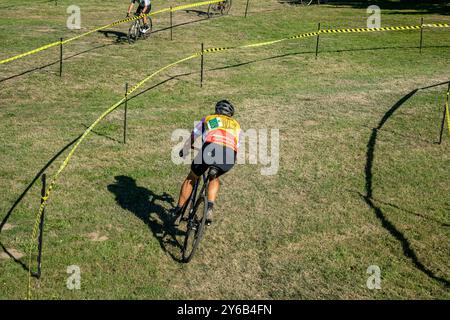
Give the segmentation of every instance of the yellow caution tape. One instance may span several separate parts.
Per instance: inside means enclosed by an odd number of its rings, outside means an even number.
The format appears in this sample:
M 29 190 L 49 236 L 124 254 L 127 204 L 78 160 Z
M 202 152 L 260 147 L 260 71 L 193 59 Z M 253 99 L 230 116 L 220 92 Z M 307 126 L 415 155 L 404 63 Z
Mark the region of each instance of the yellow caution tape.
M 315 32 L 304 33 L 276 40 L 262 42 L 233 47 L 227 47 L 209 48 L 195 53 L 168 65 L 154 72 L 139 82 L 128 91 L 125 96 L 101 114 L 86 130 L 73 147 L 53 177 L 50 184 L 42 198 L 42 202 L 37 213 L 29 248 L 29 270 L 28 293 L 27 298 L 31 299 L 31 259 L 36 240 L 39 223 L 45 207 L 46 207 L 50 194 L 53 189 L 60 174 L 67 166 L 71 158 L 76 150 L 98 123 L 102 120 L 109 114 L 121 105 L 127 98 L 127 96 L 131 94 L 153 77 L 165 70 L 181 63 L 208 53 L 216 53 L 236 49 L 260 47 L 274 44 L 286 41 L 310 37 L 319 35 L 321 33 L 332 33 L 332 31 L 341 32 L 362 32 L 377 31 L 400 30 L 409 30 L 406 28 L 415 28 L 415 26 L 410 27 L 396 27 L 374 28 L 349 29 L 331 30 L 323 30 Z M 447 94 L 447 117 L 449 121 L 449 133 L 450 131 L 450 120 L 449 115 L 448 100 L 450 93 L 450 88 Z M 433 24 L 434 27 L 448 27 L 448 25 L 437 25 Z M 202 2 L 204 3 L 212 3 L 217 1 Z M 363 30 L 361 31 L 348 31 L 350 30 Z
M 210 0 L 186 5 L 182 5 L 171 8 L 167 8 L 145 14 L 116 21 L 112 23 L 89 31 L 84 33 L 65 40 L 61 41 L 54 42 L 32 50 L 3 60 L 0 60 L 0 64 L 4 64 L 39 52 L 43 51 L 61 44 L 66 44 L 73 41 L 104 29 L 108 28 L 124 23 L 133 21 L 139 19 L 143 18 L 145 16 L 150 16 L 172 11 L 178 11 L 190 8 L 217 3 L 224 0 Z

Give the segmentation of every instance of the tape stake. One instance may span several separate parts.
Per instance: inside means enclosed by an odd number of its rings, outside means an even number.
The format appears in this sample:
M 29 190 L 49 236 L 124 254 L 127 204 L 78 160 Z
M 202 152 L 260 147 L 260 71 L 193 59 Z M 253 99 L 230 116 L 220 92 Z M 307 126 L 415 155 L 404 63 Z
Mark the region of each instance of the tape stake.
M 422 53 L 423 41 L 423 24 L 424 20 L 422 16 L 421 21 L 420 36 L 420 53 Z
M 59 75 L 61 78 L 62 74 L 63 60 L 63 38 L 60 38 L 60 61 L 59 66 L 60 66 L 59 71 Z
M 446 103 L 445 107 L 447 120 L 448 132 L 450 136 L 450 113 L 449 106 L 450 88 L 450 81 L 449 83 L 446 98 Z
M 245 17 L 246 19 L 248 14 L 249 2 L 251 0 L 247 0 L 246 4 L 245 13 Z
M 204 43 L 201 43 L 201 53 L 202 51 L 201 58 L 201 72 L 200 81 L 200 85 L 201 89 L 203 87 L 204 71 Z
M 321 25 L 319 22 L 318 24 L 317 38 L 316 45 L 316 49 L 315 56 L 316 60 L 318 58 L 319 46 L 320 37 L 321 29 Z
M 172 42 L 173 38 L 173 10 L 171 5 L 170 10 L 170 39 Z
M 125 97 L 124 114 L 124 123 L 123 140 L 123 144 L 126 144 L 127 128 L 127 113 L 128 95 L 128 81 L 125 85 Z

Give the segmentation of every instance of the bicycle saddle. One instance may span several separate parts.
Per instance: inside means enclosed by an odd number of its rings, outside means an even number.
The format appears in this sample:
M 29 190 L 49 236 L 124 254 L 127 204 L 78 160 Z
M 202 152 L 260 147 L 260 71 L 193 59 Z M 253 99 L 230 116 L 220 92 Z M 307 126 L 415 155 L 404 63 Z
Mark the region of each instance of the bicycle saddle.
M 213 166 L 211 166 L 209 170 L 208 177 L 212 179 L 214 179 L 219 173 L 219 169 Z

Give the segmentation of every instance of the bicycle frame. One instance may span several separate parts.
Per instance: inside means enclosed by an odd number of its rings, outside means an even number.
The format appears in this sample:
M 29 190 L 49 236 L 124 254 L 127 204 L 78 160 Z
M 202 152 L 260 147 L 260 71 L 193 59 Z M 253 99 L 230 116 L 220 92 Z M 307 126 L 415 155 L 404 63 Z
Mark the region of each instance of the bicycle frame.
M 191 214 L 193 209 L 194 209 L 195 202 L 197 201 L 197 195 L 200 179 L 204 180 L 203 181 L 203 185 L 201 189 L 200 194 L 204 194 L 203 193 L 208 184 L 208 176 L 205 171 L 205 173 L 195 182 L 193 190 L 189 201 L 187 204 L 189 208 L 189 203 L 191 203 L 190 210 L 188 216 L 190 218 L 191 218 Z M 209 174 L 209 169 L 208 172 Z

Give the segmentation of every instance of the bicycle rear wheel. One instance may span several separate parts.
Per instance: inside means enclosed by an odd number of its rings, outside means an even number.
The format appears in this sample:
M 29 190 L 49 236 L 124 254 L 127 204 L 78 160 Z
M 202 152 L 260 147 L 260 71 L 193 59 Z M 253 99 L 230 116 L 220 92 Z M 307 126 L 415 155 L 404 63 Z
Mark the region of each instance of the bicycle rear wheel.
M 153 26 L 152 21 L 153 20 L 149 17 L 147 17 L 147 21 L 149 29 L 148 30 L 145 34 L 142 34 L 143 38 L 147 38 L 151 35 Z
M 191 213 L 187 223 L 187 228 L 183 247 L 182 252 L 182 256 L 183 262 L 188 263 L 192 258 L 197 249 L 202 238 L 205 226 L 207 207 L 207 199 L 205 195 L 201 194 L 197 200 Z

